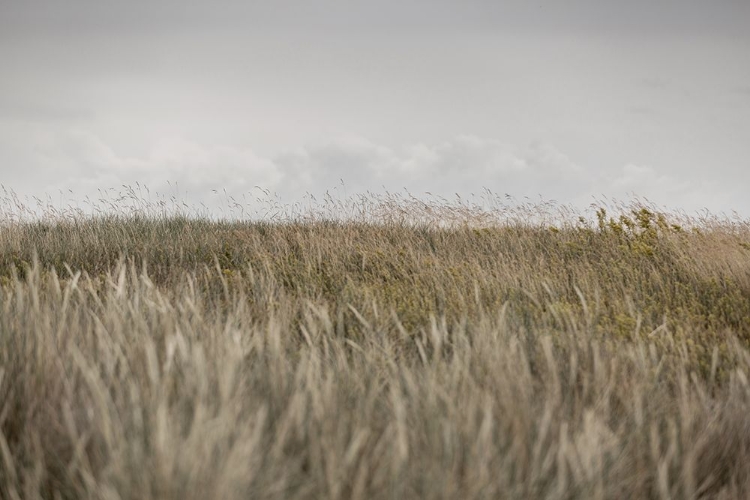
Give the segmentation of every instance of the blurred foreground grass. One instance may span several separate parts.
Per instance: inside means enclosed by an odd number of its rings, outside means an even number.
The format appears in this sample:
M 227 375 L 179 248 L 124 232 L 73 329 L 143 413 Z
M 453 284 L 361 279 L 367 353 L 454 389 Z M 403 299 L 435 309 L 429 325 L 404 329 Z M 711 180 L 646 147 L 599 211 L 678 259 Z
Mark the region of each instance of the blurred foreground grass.
M 136 213 L 9 220 L 0 227 L 0 498 L 749 498 L 750 489 L 750 222 L 717 218 L 689 219 L 638 204 L 595 212 L 591 217 L 551 216 L 534 205 L 491 212 L 447 203 L 361 199 L 359 208 L 338 219 L 321 214 L 267 221 L 216 221 L 177 214 Z

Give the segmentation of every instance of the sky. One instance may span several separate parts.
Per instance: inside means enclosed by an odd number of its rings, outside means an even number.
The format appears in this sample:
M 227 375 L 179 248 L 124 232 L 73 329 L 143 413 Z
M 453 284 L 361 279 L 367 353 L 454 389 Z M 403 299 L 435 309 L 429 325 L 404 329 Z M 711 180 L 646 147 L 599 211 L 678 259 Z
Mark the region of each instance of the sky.
M 262 187 L 288 203 L 328 191 L 345 196 L 368 191 L 409 192 L 417 196 L 468 197 L 486 190 L 518 199 L 547 200 L 583 207 L 602 199 L 626 200 L 636 196 L 671 209 L 750 215 L 750 3 L 746 0 L 618 0 L 518 1 L 482 0 L 216 1 L 0 0 L 0 184 L 24 197 L 47 197 L 64 204 L 137 184 L 149 187 L 149 196 L 173 196 L 210 207 L 220 199 L 247 200 Z

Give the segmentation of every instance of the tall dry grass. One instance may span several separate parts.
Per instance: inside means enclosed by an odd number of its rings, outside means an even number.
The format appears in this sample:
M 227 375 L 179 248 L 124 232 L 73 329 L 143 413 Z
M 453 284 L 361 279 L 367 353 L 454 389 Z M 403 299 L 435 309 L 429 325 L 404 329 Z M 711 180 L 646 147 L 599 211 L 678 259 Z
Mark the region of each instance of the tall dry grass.
M 750 225 L 747 220 L 663 214 L 646 205 L 621 206 L 584 217 L 552 205 L 480 206 L 469 202 L 373 196 L 255 221 L 218 221 L 149 209 L 94 216 L 54 211 L 41 218 L 7 217 L 0 228 L 0 497 L 9 499 L 370 498 L 750 498 Z

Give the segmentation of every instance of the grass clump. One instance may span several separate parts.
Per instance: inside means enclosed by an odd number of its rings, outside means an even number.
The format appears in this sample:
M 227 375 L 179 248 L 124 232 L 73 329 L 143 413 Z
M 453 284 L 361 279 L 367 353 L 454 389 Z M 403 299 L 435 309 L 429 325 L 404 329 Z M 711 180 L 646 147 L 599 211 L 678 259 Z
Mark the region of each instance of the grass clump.
M 598 210 L 590 220 L 563 213 L 550 217 L 550 206 L 482 207 L 442 201 L 430 204 L 407 198 L 369 198 L 332 210 L 273 220 L 224 220 L 144 213 L 9 220 L 0 230 L 0 498 L 121 498 L 747 498 L 750 494 L 750 254 L 748 222 L 671 215 L 643 205 Z

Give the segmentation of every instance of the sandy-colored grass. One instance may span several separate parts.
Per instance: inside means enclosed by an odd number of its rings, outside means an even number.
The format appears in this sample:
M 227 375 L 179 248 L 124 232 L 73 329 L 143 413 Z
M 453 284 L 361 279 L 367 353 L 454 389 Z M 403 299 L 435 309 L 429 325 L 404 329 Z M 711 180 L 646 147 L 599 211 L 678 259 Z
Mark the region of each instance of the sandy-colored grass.
M 95 217 L 64 213 L 34 221 L 9 218 L 0 225 L 0 498 L 16 499 L 475 498 L 750 498 L 750 224 L 744 221 L 666 215 L 644 205 L 622 207 L 585 218 L 539 206 L 484 210 L 472 205 L 368 198 L 339 209 L 339 218 L 325 212 L 262 222 L 219 222 L 176 214 L 134 213 Z

